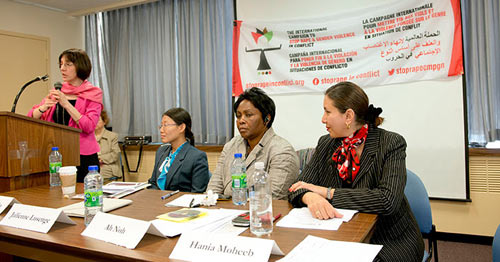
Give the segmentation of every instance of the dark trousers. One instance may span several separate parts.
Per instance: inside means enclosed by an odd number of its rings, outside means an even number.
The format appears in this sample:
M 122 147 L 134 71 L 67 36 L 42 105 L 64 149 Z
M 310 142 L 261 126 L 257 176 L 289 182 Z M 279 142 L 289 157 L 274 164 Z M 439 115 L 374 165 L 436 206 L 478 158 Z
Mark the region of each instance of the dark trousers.
M 88 167 L 94 165 L 98 166 L 100 171 L 98 155 L 96 152 L 95 154 L 89 155 L 80 155 L 80 166 L 77 167 L 77 182 L 79 183 L 83 183 L 84 179 L 84 178 L 88 173 Z

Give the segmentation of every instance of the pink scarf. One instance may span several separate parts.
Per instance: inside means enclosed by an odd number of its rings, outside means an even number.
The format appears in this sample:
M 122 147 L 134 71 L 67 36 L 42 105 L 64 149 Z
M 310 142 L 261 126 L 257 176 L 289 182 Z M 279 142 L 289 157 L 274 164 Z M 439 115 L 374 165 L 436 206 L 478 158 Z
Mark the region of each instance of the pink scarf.
M 102 104 L 102 90 L 99 88 L 94 86 L 89 82 L 86 79 L 80 86 L 76 87 L 66 82 L 63 83 L 61 91 L 65 94 L 70 95 L 75 95 L 82 98 L 96 102 Z

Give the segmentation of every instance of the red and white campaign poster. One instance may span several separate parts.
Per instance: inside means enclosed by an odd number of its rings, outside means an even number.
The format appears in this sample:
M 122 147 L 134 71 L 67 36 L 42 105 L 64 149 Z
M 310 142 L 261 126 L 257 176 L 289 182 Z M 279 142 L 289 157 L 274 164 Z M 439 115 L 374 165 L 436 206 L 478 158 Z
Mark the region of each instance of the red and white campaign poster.
M 408 0 L 340 13 L 327 17 L 313 17 L 308 19 L 281 21 L 235 21 L 233 36 L 233 95 L 237 96 L 247 89 L 255 86 L 265 89 L 267 93 L 322 92 L 334 84 L 344 81 L 352 81 L 363 87 L 433 79 L 443 79 L 449 76 L 463 74 L 461 25 L 459 0 Z

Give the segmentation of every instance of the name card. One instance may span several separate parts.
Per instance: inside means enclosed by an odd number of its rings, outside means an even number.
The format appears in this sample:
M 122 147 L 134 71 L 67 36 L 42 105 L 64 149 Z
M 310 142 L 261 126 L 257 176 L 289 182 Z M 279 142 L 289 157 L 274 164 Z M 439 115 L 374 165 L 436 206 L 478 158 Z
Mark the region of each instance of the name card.
M 161 233 L 152 226 L 150 222 L 104 213 L 98 212 L 91 222 L 82 233 L 81 235 L 101 240 L 131 249 L 134 249 L 146 233 L 147 232 L 163 237 Z
M 20 202 L 15 199 L 16 198 L 4 196 L 0 196 L 0 214 L 9 206 L 14 203 L 18 203 Z
M 169 258 L 171 261 L 268 261 L 271 254 L 280 255 L 284 255 L 274 240 L 238 236 L 230 237 L 226 234 L 211 234 L 192 231 L 188 233 L 183 233 L 180 237 L 176 245 Z
M 69 218 L 62 210 L 50 208 L 26 205 L 15 203 L 4 218 L 0 221 L 0 225 L 12 227 L 34 231 L 43 233 L 47 233 L 56 221 L 68 224 L 72 224 L 75 225 L 76 223 Z

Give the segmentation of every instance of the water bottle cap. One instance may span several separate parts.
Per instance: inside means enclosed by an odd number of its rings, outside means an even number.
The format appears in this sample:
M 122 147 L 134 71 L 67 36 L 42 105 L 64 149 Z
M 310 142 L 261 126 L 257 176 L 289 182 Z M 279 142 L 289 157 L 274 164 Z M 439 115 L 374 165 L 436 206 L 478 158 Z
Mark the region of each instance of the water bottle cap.
M 97 165 L 93 165 L 88 167 L 88 171 L 98 171 L 98 166 Z
M 57 152 L 59 148 L 57 147 L 52 147 L 51 149 L 52 151 L 56 151 L 57 149 Z
M 242 154 L 240 153 L 235 153 L 234 156 L 234 158 L 242 158 Z
M 265 166 L 263 162 L 256 162 L 255 164 L 255 168 L 258 169 L 264 169 Z

